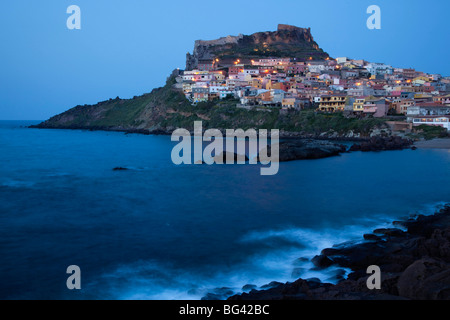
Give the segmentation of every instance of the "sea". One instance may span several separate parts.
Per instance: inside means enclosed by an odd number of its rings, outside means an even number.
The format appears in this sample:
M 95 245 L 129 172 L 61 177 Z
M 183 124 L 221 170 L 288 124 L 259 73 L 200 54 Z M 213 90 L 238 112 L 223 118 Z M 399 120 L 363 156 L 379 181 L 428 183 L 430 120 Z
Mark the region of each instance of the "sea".
M 225 299 L 231 295 L 262 288 L 275 281 L 284 283 L 302 279 L 317 278 L 324 282 L 334 283 L 350 270 L 333 268 L 318 271 L 309 261 L 323 249 L 337 245 L 349 245 L 363 241 L 363 235 L 379 227 L 392 227 L 392 221 L 420 214 L 431 214 L 450 200 L 450 150 L 426 149 L 375 152 L 352 152 L 325 159 L 282 162 L 276 175 L 266 176 L 260 174 L 260 165 L 175 165 L 170 158 L 175 144 L 169 136 L 129 134 L 101 131 L 37 129 L 27 127 L 40 121 L 0 121 L 0 299 L 62 299 L 174 300 Z M 79 269 L 80 289 L 69 289 L 68 280 L 72 275 L 67 267 L 76 265 Z M 112 170 L 118 166 L 128 170 Z

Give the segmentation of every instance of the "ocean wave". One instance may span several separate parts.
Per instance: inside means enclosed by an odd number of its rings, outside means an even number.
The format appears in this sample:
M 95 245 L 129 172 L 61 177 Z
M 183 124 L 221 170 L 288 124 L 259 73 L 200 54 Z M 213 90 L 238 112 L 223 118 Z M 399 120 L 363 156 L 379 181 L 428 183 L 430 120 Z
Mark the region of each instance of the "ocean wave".
M 410 212 L 409 213 L 409 217 L 413 218 L 419 216 L 417 215 L 422 215 L 427 216 L 432 215 L 442 208 L 450 203 L 450 199 L 446 200 L 448 201 L 441 201 L 430 203 L 423 204 L 420 208 L 417 209 Z
M 199 300 L 206 297 L 214 299 L 225 299 L 231 295 L 248 291 L 252 289 L 262 289 L 267 288 L 267 284 L 277 282 L 285 283 L 294 281 L 299 278 L 306 279 L 315 278 L 323 282 L 336 283 L 340 280 L 346 278 L 350 270 L 334 266 L 320 270 L 315 268 L 311 260 L 314 256 L 320 254 L 321 250 L 332 247 L 350 245 L 365 241 L 363 235 L 371 232 L 377 228 L 392 227 L 393 218 L 388 215 L 381 214 L 371 218 L 360 219 L 358 223 L 339 228 L 312 229 L 293 227 L 288 228 L 251 231 L 238 239 L 238 243 L 267 249 L 251 255 L 240 263 L 232 266 L 223 265 L 199 267 L 193 270 L 187 270 L 182 267 L 156 261 L 139 261 L 135 263 L 118 267 L 114 270 L 104 274 L 96 281 L 89 284 L 88 291 L 94 292 L 96 298 L 100 297 L 109 299 L 132 300 L 138 299 L 149 300 Z M 421 214 L 428 212 L 433 213 L 446 202 L 441 202 L 427 205 L 420 210 Z M 285 245 L 277 247 L 280 242 Z
M 207 297 L 218 300 L 225 299 L 232 295 L 250 291 L 250 289 L 264 289 L 275 283 L 282 283 L 294 281 L 300 277 L 305 279 L 312 278 L 317 278 L 325 282 L 335 283 L 337 274 L 346 275 L 349 270 L 333 267 L 323 270 L 314 270 L 311 262 L 298 260 L 298 252 L 294 250 L 276 251 L 265 254 L 254 255 L 245 261 L 232 267 L 222 266 L 217 266 L 217 272 L 202 270 L 187 270 L 154 261 L 142 261 L 126 266 L 122 266 L 108 273 L 103 274 L 100 278 L 85 287 L 86 291 L 91 293 L 95 299 L 99 298 L 126 300 L 199 300 Z
M 255 231 L 245 235 L 238 241 L 242 243 L 251 243 L 256 247 L 261 241 L 268 241 L 289 240 L 292 245 L 253 254 L 239 264 L 232 266 L 215 266 L 216 271 L 206 270 L 189 270 L 156 261 L 141 261 L 125 266 L 121 266 L 110 272 L 103 275 L 94 283 L 90 284 L 89 291 L 97 291 L 98 296 L 124 300 L 132 299 L 159 300 L 199 300 L 207 296 L 217 299 L 225 299 L 232 294 L 236 294 L 251 290 L 245 288 L 264 289 L 269 283 L 278 282 L 283 283 L 293 281 L 301 277 L 305 279 L 316 278 L 324 282 L 334 283 L 338 281 L 337 275 L 346 276 L 350 270 L 336 267 L 331 267 L 324 270 L 315 270 L 310 259 L 322 249 L 342 240 L 347 240 L 349 233 L 361 236 L 361 229 L 355 226 L 343 233 L 340 237 L 332 236 L 337 233 L 330 230 L 323 231 L 294 228 L 279 230 Z
M 36 184 L 37 183 L 33 181 L 13 180 L 8 180 L 0 182 L 0 187 L 7 188 L 18 189 L 27 188 L 31 188 L 35 186 Z

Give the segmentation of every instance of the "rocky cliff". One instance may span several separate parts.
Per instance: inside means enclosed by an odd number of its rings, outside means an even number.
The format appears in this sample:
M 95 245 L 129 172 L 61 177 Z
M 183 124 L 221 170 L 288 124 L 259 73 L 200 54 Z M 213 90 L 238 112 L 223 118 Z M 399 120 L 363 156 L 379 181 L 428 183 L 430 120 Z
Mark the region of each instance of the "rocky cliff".
M 290 57 L 295 58 L 299 61 L 307 61 L 311 56 L 315 60 L 328 58 L 328 54 L 322 50 L 314 40 L 310 28 L 301 28 L 289 25 L 279 24 L 277 31 L 259 32 L 249 35 L 229 36 L 207 41 L 203 40 L 197 40 L 194 46 L 194 50 L 192 54 L 188 53 L 186 59 L 186 70 L 191 70 L 196 68 L 199 60 L 207 60 L 217 58 L 220 60 L 247 59 L 255 59 L 271 57 Z

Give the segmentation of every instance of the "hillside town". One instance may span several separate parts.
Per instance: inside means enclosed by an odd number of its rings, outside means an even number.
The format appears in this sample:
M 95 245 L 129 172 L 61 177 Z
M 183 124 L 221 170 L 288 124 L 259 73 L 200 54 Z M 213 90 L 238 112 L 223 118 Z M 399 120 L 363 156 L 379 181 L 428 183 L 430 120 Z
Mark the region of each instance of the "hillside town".
M 252 60 L 248 59 L 223 60 L 216 58 L 200 60 L 193 70 L 177 70 L 177 86 L 192 104 L 219 99 L 238 99 L 237 107 L 265 111 L 279 110 L 286 113 L 307 108 L 314 108 L 317 112 L 334 113 L 339 112 L 348 117 L 363 118 L 367 117 L 384 118 L 390 116 L 403 116 L 401 121 L 390 121 L 398 129 L 406 129 L 425 124 L 443 127 L 450 131 L 450 77 L 444 77 L 438 74 L 429 74 L 411 69 L 396 68 L 383 63 L 374 63 L 363 60 L 355 60 L 343 56 L 335 59 L 315 60 L 311 56 L 308 61 L 298 61 L 294 58 L 281 58 L 277 57 Z

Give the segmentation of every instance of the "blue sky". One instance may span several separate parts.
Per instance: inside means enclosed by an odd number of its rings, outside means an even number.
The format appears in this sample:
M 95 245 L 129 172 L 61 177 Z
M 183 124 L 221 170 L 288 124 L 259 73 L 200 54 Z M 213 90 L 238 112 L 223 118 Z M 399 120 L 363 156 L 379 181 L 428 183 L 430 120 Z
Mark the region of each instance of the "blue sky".
M 415 68 L 421 71 L 450 75 L 450 64 L 448 60 L 450 26 L 447 21 L 450 8 L 450 0 L 429 0 L 425 2 L 417 0 L 323 0 L 319 1 L 287 0 L 208 1 L 204 0 L 179 1 L 109 0 L 14 0 L 0 3 L 0 119 L 43 120 L 79 104 L 89 104 L 115 97 L 128 98 L 148 92 L 153 88 L 163 85 L 168 75 L 174 68 L 184 68 L 186 52 L 192 52 L 195 39 L 209 40 L 228 35 L 249 34 L 260 31 L 274 31 L 279 23 L 290 24 L 302 27 L 310 27 L 317 43 L 333 57 L 346 56 L 376 62 L 385 62 L 396 67 Z M 72 3 L 81 7 L 81 30 L 69 30 L 66 26 L 67 15 L 66 10 Z M 381 8 L 381 30 L 370 30 L 366 27 L 367 7 L 374 4 Z

